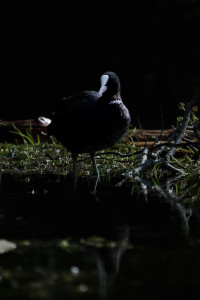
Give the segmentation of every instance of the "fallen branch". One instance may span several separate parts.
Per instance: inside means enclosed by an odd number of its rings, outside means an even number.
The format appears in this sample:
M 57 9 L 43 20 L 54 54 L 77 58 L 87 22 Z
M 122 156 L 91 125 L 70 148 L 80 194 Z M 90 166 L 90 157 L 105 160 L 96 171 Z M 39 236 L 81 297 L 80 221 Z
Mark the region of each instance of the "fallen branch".
M 159 165 L 163 169 L 169 170 L 173 173 L 186 174 L 183 170 L 176 167 L 172 165 L 172 159 L 173 159 L 178 147 L 186 147 L 184 146 L 192 147 L 196 146 L 198 148 L 194 151 L 198 151 L 200 148 L 199 138 L 197 142 L 193 142 L 189 140 L 182 142 L 190 121 L 190 116 L 192 108 L 198 104 L 200 100 L 200 91 L 198 91 L 192 99 L 186 106 L 182 122 L 177 128 L 175 128 L 173 133 L 171 133 L 164 144 L 155 145 L 150 150 L 145 146 L 142 157 L 141 162 L 138 167 L 135 168 L 134 171 L 137 174 L 144 173 L 149 170 L 153 168 L 154 166 Z M 162 158 L 161 155 L 164 151 L 166 152 Z M 194 126 L 194 130 L 198 127 Z M 195 131 L 193 132 L 197 135 Z M 159 149 L 156 151 L 154 150 Z M 198 124 L 199 127 L 199 121 Z M 190 128 L 191 130 L 191 125 Z

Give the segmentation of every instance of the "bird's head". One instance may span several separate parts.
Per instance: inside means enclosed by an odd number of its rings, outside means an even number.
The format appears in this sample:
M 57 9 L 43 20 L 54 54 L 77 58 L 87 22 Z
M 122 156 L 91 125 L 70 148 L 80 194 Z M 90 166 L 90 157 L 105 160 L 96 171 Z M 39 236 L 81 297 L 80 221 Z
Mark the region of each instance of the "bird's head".
M 118 76 L 113 72 L 109 71 L 104 73 L 103 73 L 101 77 L 101 86 L 99 92 L 99 96 L 101 97 L 105 92 L 112 95 L 113 96 L 117 94 L 120 94 L 120 82 Z

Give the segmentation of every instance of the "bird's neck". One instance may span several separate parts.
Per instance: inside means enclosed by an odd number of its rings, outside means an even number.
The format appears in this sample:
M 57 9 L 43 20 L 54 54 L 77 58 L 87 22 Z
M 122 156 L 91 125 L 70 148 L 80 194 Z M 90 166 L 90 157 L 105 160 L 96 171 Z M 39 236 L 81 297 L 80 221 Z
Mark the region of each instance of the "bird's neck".
M 117 100 L 121 100 L 121 96 L 120 93 L 116 93 L 115 95 L 111 95 L 110 93 L 110 95 L 107 93 L 106 93 L 101 97 L 100 97 L 99 101 L 103 103 L 112 101 Z

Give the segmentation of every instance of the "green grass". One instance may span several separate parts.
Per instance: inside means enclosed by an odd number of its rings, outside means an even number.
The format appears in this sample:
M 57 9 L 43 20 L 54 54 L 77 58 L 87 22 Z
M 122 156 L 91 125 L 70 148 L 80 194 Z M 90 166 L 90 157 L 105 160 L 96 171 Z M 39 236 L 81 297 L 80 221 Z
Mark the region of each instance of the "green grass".
M 22 138 L 22 143 L 16 144 L 0 143 L 0 173 L 25 174 L 45 174 L 49 173 L 61 175 L 72 172 L 72 162 L 71 153 L 66 150 L 61 144 L 57 143 L 52 138 L 51 143 L 42 143 L 38 135 L 36 142 L 32 135 L 31 123 L 29 130 L 28 128 L 24 134 L 14 123 L 13 126 L 14 130 L 10 132 Z M 105 151 L 99 152 L 101 155 L 97 157 L 97 163 L 101 176 L 114 175 L 121 173 L 128 169 L 132 168 L 133 164 L 134 152 L 137 148 L 128 142 L 121 140 L 120 143 Z M 90 173 L 91 165 L 91 160 L 89 154 L 84 154 L 78 156 L 78 169 L 79 175 L 87 175 Z M 104 152 L 119 152 L 123 154 L 128 154 L 132 153 L 131 157 L 121 157 L 114 154 L 104 154 Z
M 46 173 L 61 174 L 72 172 L 72 164 L 71 153 L 66 150 L 62 145 L 54 143 L 35 143 L 34 145 L 25 143 L 17 145 L 13 144 L 3 143 L 0 146 L 0 172 L 3 173 L 32 174 L 42 174 Z M 118 174 L 126 170 L 131 168 L 133 164 L 130 157 L 121 158 L 113 154 L 106 154 L 102 151 L 100 156 L 97 156 L 97 163 L 101 175 L 113 174 Z M 78 156 L 78 165 L 79 175 L 88 175 L 91 168 L 91 160 L 89 154 L 83 154 Z M 124 145 L 119 144 L 111 149 L 107 149 L 107 151 L 119 151 L 125 154 L 129 150 L 124 149 Z
M 22 143 L 16 144 L 0 143 L 0 173 L 24 174 L 22 175 L 31 174 L 53 174 L 62 175 L 72 172 L 72 163 L 71 154 L 61 145 L 52 139 L 52 143 L 45 143 L 41 142 L 39 136 L 34 140 L 31 133 L 32 128 L 31 127 L 23 133 L 13 124 L 14 129 L 12 133 L 22 137 Z M 104 151 L 98 152 L 101 154 L 96 157 L 99 171 L 101 176 L 107 177 L 120 175 L 133 170 L 140 162 L 140 156 L 135 154 L 138 150 L 142 150 L 142 147 L 135 146 L 131 140 L 125 140 L 121 139 L 120 142 L 111 148 Z M 193 157 L 191 151 L 187 152 L 180 158 L 175 160 L 186 168 L 190 175 L 195 175 L 200 173 L 200 163 L 194 164 Z M 91 168 L 91 160 L 89 154 L 84 154 L 78 156 L 78 175 L 89 175 Z M 146 176 L 153 178 L 158 182 L 163 176 L 167 175 L 167 171 L 163 171 L 159 166 L 156 166 L 151 170 L 147 172 Z M 115 153 L 121 153 L 121 156 Z
M 13 124 L 14 130 L 10 132 L 22 138 L 22 143 L 16 144 L 0 143 L 0 173 L 35 174 L 43 174 L 47 173 L 58 174 L 66 174 L 72 172 L 72 162 L 71 153 L 66 150 L 61 144 L 57 143 L 52 138 L 51 143 L 41 143 L 38 135 L 37 141 L 34 140 L 31 133 L 32 127 L 24 133 Z M 124 171 L 133 167 L 134 154 L 136 147 L 129 143 L 122 140 L 109 150 L 98 152 L 102 155 L 97 156 L 97 163 L 101 176 L 114 175 L 124 172 Z M 90 173 L 91 165 L 91 160 L 89 154 L 83 154 L 78 156 L 78 169 L 79 175 L 87 175 Z M 123 157 L 117 156 L 112 152 L 119 152 L 124 155 L 131 154 L 131 157 Z M 106 154 L 105 152 L 110 152 L 110 154 Z
M 62 145 L 55 143 L 33 143 L 27 143 L 17 144 L 0 143 L 0 173 L 33 174 L 49 174 L 49 173 L 61 175 L 72 172 L 72 162 L 71 153 L 66 150 Z M 135 168 L 140 161 L 136 159 L 137 157 L 134 153 L 142 148 L 140 147 L 135 147 L 127 144 L 122 140 L 120 143 L 109 149 L 99 152 L 101 155 L 96 157 L 98 168 L 101 176 L 115 176 L 130 172 Z M 184 166 L 190 175 L 200 174 L 200 162 L 195 164 L 191 156 L 187 154 L 180 158 L 175 160 Z M 83 154 L 78 156 L 78 175 L 89 175 L 91 168 L 91 160 L 89 154 Z M 157 181 L 164 176 L 167 175 L 167 171 L 163 171 L 158 165 L 146 174 L 149 177 L 154 177 Z M 119 153 L 124 154 L 131 154 L 131 156 L 126 156 L 122 157 L 113 153 Z

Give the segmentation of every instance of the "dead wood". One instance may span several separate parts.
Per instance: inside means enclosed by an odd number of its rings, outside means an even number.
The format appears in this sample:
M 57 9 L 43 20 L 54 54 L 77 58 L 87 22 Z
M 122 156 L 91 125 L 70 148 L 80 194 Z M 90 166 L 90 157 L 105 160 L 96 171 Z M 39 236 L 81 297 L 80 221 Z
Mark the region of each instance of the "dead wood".
M 158 166 L 164 169 L 169 170 L 173 173 L 178 174 L 176 173 L 182 174 L 186 173 L 181 169 L 174 166 L 173 163 L 174 156 L 177 150 L 177 145 L 181 146 L 185 146 L 184 138 L 187 134 L 188 125 L 190 120 L 190 116 L 192 108 L 198 104 L 200 100 L 200 90 L 195 95 L 191 100 L 191 101 L 187 103 L 184 113 L 182 121 L 177 127 L 173 129 L 173 132 L 167 137 L 166 142 L 161 145 L 157 151 L 153 152 L 152 149 L 148 151 L 149 156 L 145 155 L 145 161 L 143 156 L 142 159 L 141 164 L 137 167 L 134 170 L 136 174 L 144 173 L 150 169 L 154 168 L 154 167 Z M 193 129 L 193 136 L 190 135 L 190 139 L 187 138 L 187 145 L 195 146 L 192 141 L 196 137 L 195 145 L 199 153 L 200 148 L 199 137 L 196 130 L 197 126 L 194 125 L 189 127 L 190 130 Z M 145 154 L 147 151 L 145 148 Z M 165 154 L 163 155 L 164 150 Z M 155 146 L 154 149 L 155 151 Z

